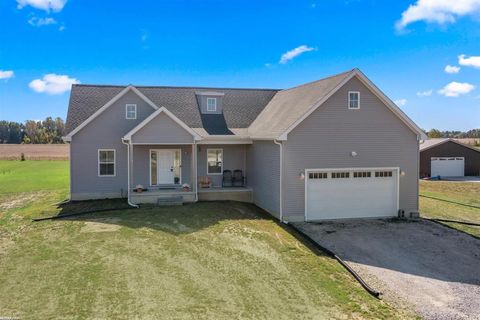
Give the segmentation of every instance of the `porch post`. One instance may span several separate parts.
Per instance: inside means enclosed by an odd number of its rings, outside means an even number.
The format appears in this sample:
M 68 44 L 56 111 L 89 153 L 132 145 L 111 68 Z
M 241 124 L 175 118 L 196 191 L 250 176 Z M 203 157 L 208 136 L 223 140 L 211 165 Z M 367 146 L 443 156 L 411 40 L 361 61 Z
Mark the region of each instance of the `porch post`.
M 192 182 L 195 193 L 195 201 L 198 201 L 198 185 L 197 180 L 198 176 L 197 165 L 197 146 L 195 140 L 194 143 L 192 145 L 192 157 L 193 161 L 192 162 L 192 173 L 193 177 L 192 178 Z

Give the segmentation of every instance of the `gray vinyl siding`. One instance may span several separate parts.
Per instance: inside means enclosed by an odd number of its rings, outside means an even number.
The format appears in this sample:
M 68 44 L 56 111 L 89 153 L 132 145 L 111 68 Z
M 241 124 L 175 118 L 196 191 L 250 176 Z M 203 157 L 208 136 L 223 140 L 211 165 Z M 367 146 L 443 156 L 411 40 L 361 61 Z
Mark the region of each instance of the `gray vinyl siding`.
M 218 175 L 207 174 L 207 149 L 223 149 L 223 170 L 229 170 L 233 171 L 238 169 L 243 171 L 245 176 L 249 179 L 249 175 L 246 171 L 246 145 L 198 145 L 198 161 L 198 177 L 207 176 L 211 178 L 213 186 L 222 186 L 222 174 Z
M 206 114 L 222 114 L 223 110 L 223 96 L 203 95 L 197 95 L 197 100 L 199 103 L 201 113 Z M 216 98 L 216 111 L 208 111 L 207 108 L 207 98 Z
M 271 141 L 254 141 L 252 145 L 247 145 L 247 162 L 248 174 L 247 185 L 253 189 L 253 202 L 258 206 L 269 212 L 279 219 L 280 175 L 280 147 Z
M 145 187 L 150 187 L 150 149 L 181 149 L 181 183 L 187 183 L 191 185 L 192 181 L 192 145 L 162 145 L 164 146 L 156 145 L 134 145 L 133 148 L 132 182 L 132 186 L 141 185 Z
M 127 147 L 121 142 L 121 138 L 132 129 L 152 113 L 155 110 L 133 92 L 129 92 L 122 97 L 81 130 L 72 137 L 71 146 L 71 158 L 70 162 L 71 170 L 71 193 L 72 199 L 79 199 L 116 197 L 125 196 L 127 191 Z M 116 149 L 115 169 L 116 175 L 113 177 L 98 177 L 98 149 Z M 129 120 L 125 119 L 125 106 L 128 102 L 137 104 L 137 119 L 133 120 Z
M 152 144 L 165 143 L 171 144 L 178 143 L 180 144 L 185 143 L 193 144 L 193 136 L 167 115 L 162 112 L 149 122 L 132 136 L 132 143 L 140 143 L 144 144 L 148 143 Z
M 417 136 L 372 93 L 358 79 L 353 78 L 293 130 L 288 135 L 284 150 L 284 216 L 286 220 L 303 220 L 305 207 L 304 182 L 298 175 L 306 169 L 323 168 L 381 167 L 398 167 L 407 174 L 400 178 L 400 184 L 399 207 L 407 212 L 418 211 L 418 145 Z M 360 110 L 348 110 L 348 91 L 360 91 Z M 357 157 L 350 156 L 352 151 L 358 153 Z

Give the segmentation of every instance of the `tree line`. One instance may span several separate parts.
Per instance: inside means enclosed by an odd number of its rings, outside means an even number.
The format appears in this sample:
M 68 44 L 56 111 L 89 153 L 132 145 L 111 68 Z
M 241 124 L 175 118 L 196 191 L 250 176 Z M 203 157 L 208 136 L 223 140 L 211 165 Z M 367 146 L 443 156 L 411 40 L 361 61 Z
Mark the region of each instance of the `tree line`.
M 480 129 L 473 129 L 465 132 L 459 131 L 441 131 L 437 129 L 431 129 L 431 130 L 427 132 L 428 137 L 431 138 L 454 138 L 458 139 L 467 138 L 480 138 Z
M 61 137 L 65 135 L 65 125 L 64 120 L 59 117 L 53 119 L 52 117 L 48 117 L 44 120 L 38 121 L 32 120 L 28 120 L 23 123 L 1 120 L 0 123 L 0 143 L 5 144 L 19 144 L 23 143 L 28 144 L 55 144 L 64 143 Z

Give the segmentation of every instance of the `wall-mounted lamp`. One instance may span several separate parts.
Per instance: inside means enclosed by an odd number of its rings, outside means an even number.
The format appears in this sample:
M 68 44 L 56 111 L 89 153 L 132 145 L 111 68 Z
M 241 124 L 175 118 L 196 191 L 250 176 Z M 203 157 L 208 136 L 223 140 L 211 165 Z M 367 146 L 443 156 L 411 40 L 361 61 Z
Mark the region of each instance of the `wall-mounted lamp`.
M 405 176 L 406 172 L 405 174 L 405 171 L 401 170 L 400 173 L 401 176 Z
M 300 180 L 304 180 L 305 179 L 305 175 L 304 172 L 300 172 L 299 175 Z
M 358 155 L 357 152 L 353 151 L 352 150 L 351 155 L 352 157 L 356 157 Z

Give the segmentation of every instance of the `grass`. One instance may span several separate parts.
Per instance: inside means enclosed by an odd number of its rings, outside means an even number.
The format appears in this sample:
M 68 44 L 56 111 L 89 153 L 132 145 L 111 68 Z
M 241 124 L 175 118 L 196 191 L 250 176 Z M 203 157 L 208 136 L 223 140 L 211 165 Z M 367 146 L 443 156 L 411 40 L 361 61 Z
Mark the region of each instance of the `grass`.
M 66 197 L 68 184 L 66 163 L 46 162 L 5 163 L 0 161 L 0 168 L 10 168 L 20 177 L 27 177 L 34 172 L 24 190 L 18 181 L 0 199 L 1 212 L 0 221 L 0 315 L 30 318 L 97 319 L 113 318 L 120 319 L 190 318 L 207 319 L 290 319 L 295 318 L 380 319 L 409 318 L 410 314 L 368 295 L 335 260 L 312 251 L 262 211 L 253 205 L 231 202 L 207 202 L 175 207 L 149 207 L 97 213 L 68 219 L 32 223 L 30 218 L 58 214 L 63 212 L 124 205 L 122 201 L 88 202 L 56 206 L 50 204 Z M 0 187 L 13 180 L 11 174 L 0 175 Z
M 421 181 L 420 182 L 420 194 L 459 203 L 480 207 L 480 183 L 464 182 Z M 420 197 L 420 211 L 423 216 L 429 218 L 445 219 L 480 223 L 480 209 L 442 201 Z M 457 223 L 443 222 L 450 226 L 478 237 L 480 237 L 480 227 L 460 224 Z

